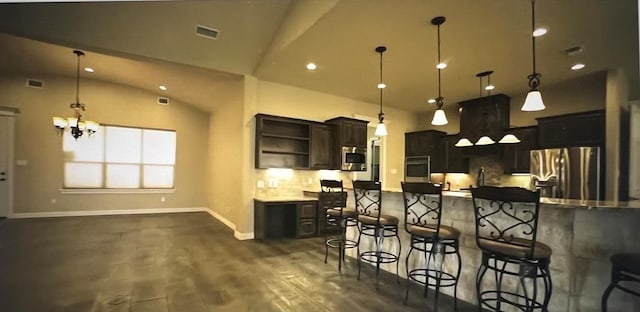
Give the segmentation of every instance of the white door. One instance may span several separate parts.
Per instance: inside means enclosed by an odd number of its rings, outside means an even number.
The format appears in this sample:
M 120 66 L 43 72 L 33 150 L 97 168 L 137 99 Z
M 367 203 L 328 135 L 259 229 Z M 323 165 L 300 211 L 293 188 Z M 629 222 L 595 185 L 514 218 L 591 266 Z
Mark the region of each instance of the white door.
M 12 176 L 13 172 L 12 167 L 13 143 L 13 129 L 14 117 L 10 115 L 4 115 L 5 112 L 0 111 L 0 217 L 8 217 L 12 209 Z

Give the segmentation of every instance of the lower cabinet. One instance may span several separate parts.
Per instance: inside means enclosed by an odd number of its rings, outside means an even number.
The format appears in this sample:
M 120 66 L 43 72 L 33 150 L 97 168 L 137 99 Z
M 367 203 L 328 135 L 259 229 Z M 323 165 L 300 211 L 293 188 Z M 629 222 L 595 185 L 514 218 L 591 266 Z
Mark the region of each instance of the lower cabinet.
M 312 200 L 306 201 L 270 200 L 254 199 L 254 231 L 256 239 L 302 238 L 308 237 L 312 237 L 316 235 L 316 216 L 317 200 Z

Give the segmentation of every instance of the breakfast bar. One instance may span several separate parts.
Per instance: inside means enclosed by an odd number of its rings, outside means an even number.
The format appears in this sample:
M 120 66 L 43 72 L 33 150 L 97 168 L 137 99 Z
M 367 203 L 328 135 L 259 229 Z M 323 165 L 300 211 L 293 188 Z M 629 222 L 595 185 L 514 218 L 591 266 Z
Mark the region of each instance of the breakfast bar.
M 537 240 L 546 244 L 552 248 L 551 271 L 553 290 L 549 307 L 549 311 L 599 311 L 601 296 L 611 280 L 610 256 L 616 253 L 640 251 L 640 243 L 638 239 L 640 220 L 640 201 L 618 202 L 541 198 Z M 458 298 L 468 302 L 476 302 L 475 278 L 481 259 L 481 251 L 476 247 L 475 234 L 475 224 L 470 191 L 444 191 L 443 196 L 442 224 L 454 227 L 461 231 L 460 248 L 462 259 L 462 270 L 458 290 Z M 382 200 L 383 213 L 400 218 L 401 240 L 403 247 L 409 245 L 409 237 L 404 230 L 404 210 L 402 193 L 397 191 L 384 191 Z M 609 311 L 636 311 L 640 305 L 638 298 L 613 292 L 609 301 Z M 456 263 L 445 259 L 444 270 L 449 272 L 455 269 Z M 385 240 L 386 248 L 395 248 L 396 240 Z M 386 271 L 395 272 L 395 266 L 382 266 Z M 401 261 L 400 275 L 405 276 L 404 261 Z M 452 289 L 441 289 L 444 294 L 452 295 Z M 358 234 L 354 230 L 350 230 L 348 236 L 353 237 Z M 348 251 L 348 256 L 355 257 L 355 251 Z M 353 204 L 353 199 L 350 195 L 348 206 Z M 406 247 L 400 258 L 406 257 Z M 364 241 L 360 244 L 370 244 L 373 242 Z

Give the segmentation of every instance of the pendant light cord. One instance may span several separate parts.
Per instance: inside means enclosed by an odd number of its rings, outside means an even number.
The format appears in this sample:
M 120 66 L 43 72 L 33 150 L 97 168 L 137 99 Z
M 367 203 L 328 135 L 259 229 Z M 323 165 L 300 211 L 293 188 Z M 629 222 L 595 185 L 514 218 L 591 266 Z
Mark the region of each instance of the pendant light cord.
M 440 109 L 441 107 L 442 100 L 441 93 L 441 70 L 438 66 L 438 105 L 441 105 L 437 108 Z M 437 46 L 438 48 L 437 53 L 438 61 L 438 65 L 441 64 L 441 60 L 440 41 L 440 25 L 437 25 Z
M 80 56 L 82 56 L 78 53 L 76 53 L 77 55 L 77 63 L 76 88 L 76 103 L 78 104 L 80 103 L 79 98 L 79 93 L 80 69 Z
M 535 0 L 531 0 L 532 8 L 532 25 L 531 29 L 532 39 L 532 57 L 533 73 L 535 76 L 536 72 L 536 64 L 535 45 L 535 37 L 533 34 L 535 30 Z
M 379 80 L 379 84 L 382 84 L 383 82 L 383 52 L 385 51 L 381 51 L 380 54 L 380 61 L 379 68 L 380 66 Z M 383 118 L 382 106 L 383 96 L 383 89 L 385 88 L 379 88 L 380 95 L 379 96 L 379 102 L 380 106 L 379 119 Z

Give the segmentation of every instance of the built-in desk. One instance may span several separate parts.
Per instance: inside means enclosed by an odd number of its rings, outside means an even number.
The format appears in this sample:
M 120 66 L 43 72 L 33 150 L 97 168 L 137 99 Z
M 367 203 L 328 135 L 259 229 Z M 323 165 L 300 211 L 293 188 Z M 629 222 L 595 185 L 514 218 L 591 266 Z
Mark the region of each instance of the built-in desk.
M 317 199 L 310 197 L 303 197 L 289 198 L 276 197 L 272 198 L 254 198 L 254 230 L 256 239 L 300 238 L 311 237 L 316 236 L 316 219 Z

